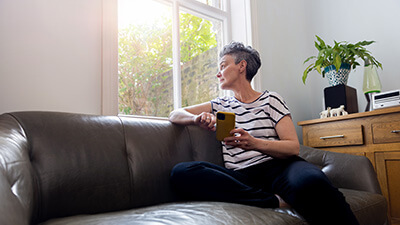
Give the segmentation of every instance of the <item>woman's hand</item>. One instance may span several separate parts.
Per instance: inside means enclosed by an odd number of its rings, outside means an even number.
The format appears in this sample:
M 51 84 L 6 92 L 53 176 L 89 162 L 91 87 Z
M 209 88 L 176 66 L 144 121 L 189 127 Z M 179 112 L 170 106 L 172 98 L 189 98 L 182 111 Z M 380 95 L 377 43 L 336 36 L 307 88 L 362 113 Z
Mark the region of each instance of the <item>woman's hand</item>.
M 254 150 L 256 149 L 257 139 L 252 136 L 247 132 L 241 128 L 237 128 L 239 129 L 234 129 L 229 133 L 234 136 L 228 137 L 227 136 L 224 140 L 225 144 L 228 145 L 241 148 L 245 150 Z
M 194 117 L 194 124 L 200 127 L 211 131 L 215 131 L 216 130 L 215 123 L 216 125 L 216 120 L 215 116 L 211 113 L 205 112 L 203 112 L 198 115 Z
M 211 113 L 212 111 L 211 102 L 206 102 L 201 104 L 200 104 L 183 108 L 181 108 L 174 110 L 170 113 L 169 120 L 173 123 L 183 125 L 196 125 L 208 130 L 213 131 L 217 130 L 215 126 L 216 120 L 215 116 Z
M 244 150 L 254 150 L 273 157 L 276 158 L 287 158 L 295 155 L 299 155 L 299 150 L 300 148 L 297 136 L 291 117 L 287 115 L 280 120 L 276 126 L 275 129 L 277 132 L 279 140 L 269 140 L 252 137 L 249 133 L 242 129 L 233 129 L 230 133 L 235 136 L 228 137 L 224 139 L 226 145 L 229 145 L 234 147 L 238 147 Z

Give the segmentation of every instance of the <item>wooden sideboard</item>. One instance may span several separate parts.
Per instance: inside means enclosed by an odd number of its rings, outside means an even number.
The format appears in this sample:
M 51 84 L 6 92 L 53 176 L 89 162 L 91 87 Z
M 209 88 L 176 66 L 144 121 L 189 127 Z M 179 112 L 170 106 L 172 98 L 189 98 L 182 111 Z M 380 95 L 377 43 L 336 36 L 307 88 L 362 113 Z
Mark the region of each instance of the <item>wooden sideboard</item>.
M 298 126 L 302 126 L 303 134 L 303 145 L 314 147 L 324 150 L 365 156 L 369 158 L 376 170 L 383 194 L 388 201 L 389 213 L 392 224 L 400 224 L 400 125 L 400 107 L 389 107 L 391 108 L 378 109 L 374 111 L 350 114 L 349 115 L 303 121 L 298 122 Z

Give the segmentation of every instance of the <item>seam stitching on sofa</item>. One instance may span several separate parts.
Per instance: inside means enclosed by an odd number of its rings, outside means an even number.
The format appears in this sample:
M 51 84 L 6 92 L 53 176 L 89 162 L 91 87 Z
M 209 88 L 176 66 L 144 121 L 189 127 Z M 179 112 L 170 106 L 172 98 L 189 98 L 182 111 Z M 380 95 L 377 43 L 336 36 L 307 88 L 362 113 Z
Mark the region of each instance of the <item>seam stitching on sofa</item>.
M 194 151 L 195 151 L 193 143 L 191 134 L 188 128 L 188 126 L 184 126 L 186 127 L 184 128 L 186 133 L 188 134 L 190 146 L 191 148 L 191 157 L 192 161 L 196 160 L 194 158 Z
M 129 205 L 130 207 L 133 202 L 134 196 L 133 197 L 134 184 L 132 167 L 130 165 L 130 157 L 128 151 L 126 137 L 126 132 L 125 125 L 121 118 L 122 117 L 117 116 L 118 120 L 119 119 L 122 129 L 123 137 L 125 148 L 126 160 L 129 172 L 129 174 L 130 186 L 131 186 L 129 194 L 130 198 L 129 201 Z M 133 165 L 133 161 L 132 159 L 132 163 Z
M 361 208 L 353 211 L 358 212 L 363 211 L 365 210 L 362 210 L 363 209 L 379 205 L 381 205 L 381 202 L 375 202 L 377 203 L 367 204 L 369 205 L 364 205 L 364 207 L 362 207 L 362 209 Z

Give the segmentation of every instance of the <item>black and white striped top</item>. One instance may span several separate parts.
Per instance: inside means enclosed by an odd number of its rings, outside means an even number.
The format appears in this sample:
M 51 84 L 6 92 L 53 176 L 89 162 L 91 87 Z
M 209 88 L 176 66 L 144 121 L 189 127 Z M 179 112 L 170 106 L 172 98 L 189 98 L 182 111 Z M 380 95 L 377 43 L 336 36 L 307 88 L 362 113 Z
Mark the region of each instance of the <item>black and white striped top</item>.
M 254 137 L 270 140 L 280 140 L 275 129 L 276 124 L 286 115 L 291 114 L 286 104 L 280 95 L 274 92 L 265 91 L 258 99 L 251 103 L 243 103 L 232 96 L 219 97 L 211 101 L 213 114 L 216 115 L 217 111 L 232 112 L 236 114 L 236 128 L 242 128 Z M 225 168 L 238 170 L 270 160 L 273 158 L 257 151 L 246 151 L 242 149 L 226 145 L 222 141 L 223 147 L 223 153 Z

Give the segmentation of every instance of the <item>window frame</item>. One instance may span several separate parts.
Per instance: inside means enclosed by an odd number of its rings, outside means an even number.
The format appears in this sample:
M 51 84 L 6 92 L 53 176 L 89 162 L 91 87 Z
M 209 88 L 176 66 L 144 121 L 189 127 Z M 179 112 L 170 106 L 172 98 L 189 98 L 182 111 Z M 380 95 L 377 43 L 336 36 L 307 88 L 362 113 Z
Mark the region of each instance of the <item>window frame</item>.
M 207 17 L 222 21 L 224 31 L 223 38 L 223 44 L 229 43 L 232 40 L 241 41 L 246 44 L 251 45 L 256 48 L 257 42 L 252 34 L 255 18 L 251 12 L 252 12 L 257 0 L 224 0 L 223 9 L 221 10 L 194 0 L 157 0 L 171 5 L 173 13 L 173 70 L 174 108 L 181 108 L 181 81 L 180 52 L 179 12 L 180 7 L 196 16 Z M 118 35 L 118 0 L 102 0 L 102 49 L 101 53 L 102 63 L 101 90 L 101 115 L 118 115 Z M 235 10 L 243 10 L 242 22 L 239 30 L 236 26 L 232 26 L 232 15 Z M 260 76 L 256 76 L 253 81 L 253 85 L 257 91 L 260 89 Z M 231 32 L 236 28 L 240 32 Z M 233 35 L 234 33 L 241 34 L 241 36 Z M 148 116 L 138 116 L 142 117 L 155 118 Z

